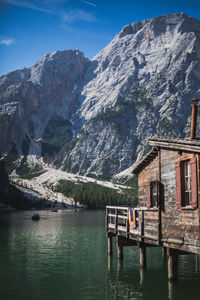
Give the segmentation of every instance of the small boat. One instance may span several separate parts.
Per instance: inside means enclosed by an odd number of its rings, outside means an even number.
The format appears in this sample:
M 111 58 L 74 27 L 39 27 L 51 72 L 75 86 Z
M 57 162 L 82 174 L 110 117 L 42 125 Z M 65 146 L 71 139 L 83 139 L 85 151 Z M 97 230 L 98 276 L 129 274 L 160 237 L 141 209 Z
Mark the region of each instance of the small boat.
M 40 217 L 39 214 L 35 213 L 33 213 L 32 216 L 32 220 L 38 221 L 39 219 L 40 221 Z

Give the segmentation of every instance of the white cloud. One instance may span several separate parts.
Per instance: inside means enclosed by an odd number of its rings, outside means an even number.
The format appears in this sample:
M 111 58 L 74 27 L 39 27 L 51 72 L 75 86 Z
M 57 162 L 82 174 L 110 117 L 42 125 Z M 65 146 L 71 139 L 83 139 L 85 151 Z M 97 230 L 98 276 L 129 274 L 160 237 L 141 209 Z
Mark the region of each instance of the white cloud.
M 39 11 L 46 13 L 52 14 L 53 13 L 52 11 L 48 9 L 34 4 L 29 1 L 25 1 L 11 0 L 3 0 L 4 2 L 12 5 L 26 8 Z
M 95 22 L 99 21 L 93 14 L 80 9 L 76 9 L 64 10 L 63 4 L 67 2 L 67 0 L 36 0 L 35 1 L 31 0 L 3 0 L 4 2 L 8 4 L 25 8 L 35 10 L 54 15 L 60 18 L 66 22 L 84 21 L 91 22 Z M 97 6 L 93 3 L 88 1 L 82 0 L 82 2 L 83 2 L 90 5 Z
M 95 22 L 99 21 L 93 14 L 80 9 L 75 9 L 65 10 L 63 4 L 65 3 L 66 5 L 67 0 L 34 0 L 36 1 L 30 0 L 3 0 L 5 3 L 16 6 L 34 10 L 54 15 L 60 18 L 64 21 L 70 23 L 77 21 L 80 21 Z M 97 6 L 91 2 L 90 2 L 83 0 L 81 1 L 84 2 L 90 5 Z
M 0 39 L 0 44 L 9 46 L 10 45 L 14 43 L 15 42 L 14 39 L 10 38 L 8 39 Z
M 98 22 L 99 20 L 92 14 L 85 11 L 78 9 L 74 9 L 76 10 L 70 10 L 67 12 L 62 13 L 62 17 L 65 22 L 84 21 L 91 22 Z
M 80 0 L 81 2 L 87 4 L 91 6 L 96 7 L 96 4 L 88 1 L 82 0 Z

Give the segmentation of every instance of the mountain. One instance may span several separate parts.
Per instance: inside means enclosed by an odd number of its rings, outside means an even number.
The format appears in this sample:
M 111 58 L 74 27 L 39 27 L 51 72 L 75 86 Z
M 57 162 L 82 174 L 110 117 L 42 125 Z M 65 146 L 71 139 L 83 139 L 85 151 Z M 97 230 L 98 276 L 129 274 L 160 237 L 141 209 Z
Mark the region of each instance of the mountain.
M 8 153 L 7 159 L 19 174 L 27 170 L 30 160 L 44 162 L 72 173 L 77 173 L 92 176 L 97 176 L 107 179 L 129 167 L 148 151 L 147 137 L 155 135 L 160 136 L 183 137 L 189 134 L 191 107 L 190 98 L 200 95 L 199 79 L 200 75 L 200 21 L 181 13 L 162 16 L 128 25 L 121 30 L 109 44 L 90 61 L 78 50 L 60 51 L 46 55 L 34 67 L 15 71 L 0 77 L 0 133 L 1 141 L 0 150 L 2 154 Z
M 55 154 L 57 149 L 72 136 L 72 125 L 70 121 L 71 117 L 77 97 L 76 86 L 80 83 L 89 63 L 89 62 L 79 50 L 70 50 L 68 51 L 58 51 L 54 53 L 46 55 L 31 68 L 19 70 L 12 72 L 0 77 L 0 119 L 1 125 L 0 130 L 1 142 L 0 150 L 3 154 L 14 147 L 16 152 L 20 155 L 33 155 L 40 156 L 45 153 L 45 148 L 49 140 L 56 136 L 60 143 L 48 150 Z

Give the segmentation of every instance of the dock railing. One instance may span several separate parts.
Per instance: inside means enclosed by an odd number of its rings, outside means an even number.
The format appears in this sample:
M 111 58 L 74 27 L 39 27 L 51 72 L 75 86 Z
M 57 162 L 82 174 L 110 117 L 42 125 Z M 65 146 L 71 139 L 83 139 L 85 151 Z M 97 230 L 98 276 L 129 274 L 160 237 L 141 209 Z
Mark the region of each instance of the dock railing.
M 133 239 L 135 238 L 139 241 L 143 241 L 143 238 L 148 238 L 157 242 L 159 242 L 159 229 L 158 210 L 157 208 L 137 207 L 131 207 L 134 209 L 136 217 L 136 225 L 133 229 L 129 224 L 128 211 L 130 207 L 120 206 L 106 206 L 106 227 L 107 233 L 114 235 L 120 235 L 129 238 Z M 153 218 L 153 214 L 155 214 L 154 216 Z
M 106 206 L 106 227 L 107 233 L 110 233 L 116 235 L 118 234 L 127 237 L 127 238 L 132 237 L 136 237 L 140 240 L 142 239 L 144 232 L 144 212 L 147 208 L 136 208 L 138 207 L 132 208 L 135 210 L 136 218 L 136 224 L 135 228 L 131 228 L 130 224 L 129 226 L 129 222 L 128 213 L 129 207 L 119 206 Z

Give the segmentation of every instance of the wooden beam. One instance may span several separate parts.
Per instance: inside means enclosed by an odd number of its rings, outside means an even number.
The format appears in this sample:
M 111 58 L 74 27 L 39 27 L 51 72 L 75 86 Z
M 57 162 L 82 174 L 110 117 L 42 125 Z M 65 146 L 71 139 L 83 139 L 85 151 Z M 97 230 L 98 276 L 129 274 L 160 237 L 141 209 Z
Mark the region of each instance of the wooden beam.
M 184 251 L 192 254 L 193 253 L 200 254 L 200 247 L 197 246 L 185 245 L 186 244 L 180 245 L 176 243 L 171 243 L 163 242 L 163 246 L 168 248 L 169 247 L 175 249 L 175 250 Z
M 126 246 L 137 246 L 137 240 L 129 239 L 131 238 L 126 238 L 126 236 L 117 235 L 117 246 L 125 247 Z
M 165 149 L 180 150 L 191 152 L 200 153 L 200 145 L 197 146 L 197 145 L 180 144 L 174 143 L 173 142 L 169 143 L 161 141 L 162 142 L 156 141 L 151 141 L 150 144 L 151 146 L 155 146 L 160 147 Z
M 122 260 L 123 258 L 123 247 L 121 246 L 117 246 L 118 258 L 118 259 Z
M 171 143 L 182 144 L 191 145 L 195 145 L 200 146 L 200 139 L 197 140 L 185 139 L 163 138 L 153 137 L 151 137 L 148 139 L 150 143 L 155 141 L 160 142 Z
M 128 207 L 122 206 L 124 207 L 120 206 L 106 206 L 106 208 L 111 209 L 115 210 L 114 209 L 122 210 L 126 210 L 126 211 L 130 208 Z
M 167 249 L 164 247 L 162 247 L 162 259 L 165 260 L 167 255 Z

